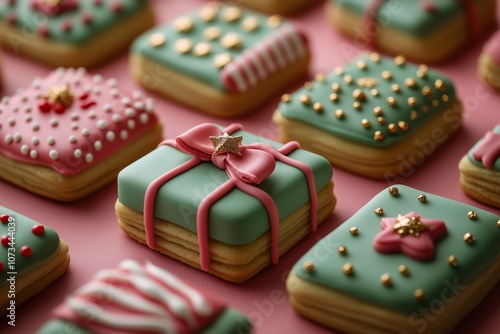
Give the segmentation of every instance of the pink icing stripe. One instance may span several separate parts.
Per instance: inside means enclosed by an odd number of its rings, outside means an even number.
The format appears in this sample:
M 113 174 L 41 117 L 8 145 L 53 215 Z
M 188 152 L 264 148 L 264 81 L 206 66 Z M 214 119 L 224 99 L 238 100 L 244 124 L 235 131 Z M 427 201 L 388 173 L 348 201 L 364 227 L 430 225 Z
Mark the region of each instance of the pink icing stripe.
M 371 0 L 368 5 L 364 15 L 364 27 L 370 26 L 376 26 L 378 22 L 377 18 L 377 14 L 380 8 L 385 2 L 387 0 Z M 367 36 L 368 39 L 367 42 L 370 47 L 375 47 L 376 45 L 376 34 L 369 33 Z
M 496 65 L 500 65 L 500 30 L 498 30 L 487 42 L 484 46 L 483 48 L 483 52 L 490 56 L 490 57 Z
M 483 163 L 484 167 L 491 169 L 494 168 L 495 162 L 500 156 L 500 134 L 490 131 L 485 134 L 483 141 L 476 147 L 472 153 L 474 159 Z

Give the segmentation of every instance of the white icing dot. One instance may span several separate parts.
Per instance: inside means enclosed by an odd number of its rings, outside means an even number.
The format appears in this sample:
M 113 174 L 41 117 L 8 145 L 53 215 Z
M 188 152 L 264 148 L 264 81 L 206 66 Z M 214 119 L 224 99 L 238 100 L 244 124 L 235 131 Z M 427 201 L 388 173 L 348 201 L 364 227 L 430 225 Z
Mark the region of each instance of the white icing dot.
M 132 93 L 132 97 L 135 99 L 140 99 L 143 95 L 142 91 L 138 90 L 136 90 Z
M 78 68 L 77 68 L 76 72 L 77 74 L 82 75 L 86 74 L 87 71 L 86 70 L 84 67 L 80 67 Z
M 152 113 L 154 110 L 154 103 L 153 99 L 149 98 L 146 101 L 146 110 L 148 113 Z
M 86 84 L 84 87 L 84 92 L 88 94 L 90 94 L 90 93 L 92 89 L 93 85 L 89 84 Z
M 37 137 L 33 137 L 31 141 L 33 145 L 37 146 L 40 142 L 40 139 Z
M 31 84 L 33 88 L 38 89 L 40 88 L 41 84 L 41 79 L 40 77 L 36 77 L 32 82 L 32 84 Z
M 97 74 L 93 76 L 93 81 L 97 83 L 100 83 L 103 79 L 102 75 L 98 74 Z
M 106 120 L 102 119 L 101 119 L 97 121 L 97 128 L 101 130 L 103 130 L 107 127 L 107 123 Z
M 65 71 L 66 70 L 62 67 L 58 67 L 56 70 L 56 75 L 60 78 L 64 75 Z
M 131 104 L 131 100 L 128 98 L 126 97 L 122 99 L 121 102 L 124 106 L 130 106 Z
M 106 139 L 111 142 L 114 141 L 115 137 L 115 133 L 112 131 L 108 131 L 106 134 Z
M 91 119 L 95 119 L 97 116 L 97 114 L 93 111 L 91 111 L 87 113 L 88 117 Z
M 116 88 L 114 88 L 110 90 L 110 93 L 113 98 L 118 98 L 120 94 L 120 91 Z
M 130 118 L 135 116 L 136 114 L 136 113 L 135 109 L 131 108 L 126 108 L 125 111 L 125 115 Z
M 12 117 L 10 117 L 7 122 L 9 124 L 7 125 L 14 126 L 16 122 L 16 120 Z
M 30 152 L 30 156 L 32 159 L 36 159 L 38 155 L 38 152 L 35 150 L 31 150 Z
M 115 87 L 117 84 L 117 80 L 115 78 L 111 78 L 107 80 L 107 85 L 110 87 Z
M 109 113 L 110 112 L 112 111 L 112 108 L 110 104 L 108 103 L 106 103 L 103 107 L 104 110 Z
M 70 124 L 70 126 L 72 130 L 77 130 L 79 126 L 78 123 L 74 122 Z
M 143 110 L 145 106 L 143 102 L 141 101 L 137 101 L 133 103 L 135 104 L 133 105 L 135 109 L 139 110 Z
M 2 103 L 6 105 L 8 105 L 10 100 L 9 101 L 9 97 L 5 96 L 2 98 Z
M 68 139 L 69 142 L 71 143 L 75 143 L 77 142 L 77 138 L 73 135 L 70 135 Z
M 35 95 L 35 98 L 40 99 L 42 96 L 43 95 L 39 92 L 38 91 Z
M 149 115 L 145 113 L 142 113 L 140 116 L 140 121 L 143 125 L 144 124 L 148 123 L 149 119 Z
M 74 157 L 76 158 L 80 158 L 82 155 L 82 151 L 79 149 L 75 149 L 74 152 Z
M 122 117 L 118 114 L 113 114 L 112 117 L 112 121 L 116 123 L 120 122 L 122 121 Z
M 93 160 L 93 155 L 90 153 L 88 153 L 87 155 L 86 153 L 85 160 L 87 163 L 91 163 Z
M 50 136 L 47 138 L 47 143 L 51 146 L 53 146 L 56 142 L 54 137 Z
M 59 155 L 58 151 L 56 150 L 50 150 L 49 155 L 49 157 L 53 160 L 54 160 L 58 159 Z
M 28 96 L 27 95 L 23 95 L 21 98 L 22 103 L 23 102 L 27 102 L 28 100 Z
M 6 144 L 11 144 L 13 140 L 13 138 L 11 134 L 7 134 L 4 139 Z
M 75 68 L 71 67 L 70 67 L 66 69 L 67 73 L 70 73 L 68 74 L 73 75 L 75 72 Z
M 16 143 L 20 142 L 22 138 L 21 134 L 20 134 L 17 132 L 16 132 L 13 137 L 13 138 Z
M 12 110 L 13 110 L 14 113 L 17 113 L 19 111 L 19 107 L 17 106 L 13 106 Z
M 98 142 L 97 140 L 94 144 L 94 148 L 96 151 L 100 151 L 102 148 L 102 142 L 98 140 Z
M 127 124 L 129 129 L 131 130 L 135 128 L 135 121 L 131 119 L 129 120 L 128 120 Z
M 50 122 L 49 122 L 52 127 L 57 127 L 59 123 L 58 119 L 56 118 L 51 118 Z
M 21 146 L 20 150 L 23 155 L 27 155 L 29 151 L 29 149 L 28 145 L 25 144 Z
M 72 112 L 70 116 L 71 119 L 74 120 L 78 120 L 79 118 L 80 117 L 78 112 Z
M 79 80 L 78 78 L 74 80 L 74 84 L 75 86 L 79 86 L 81 83 L 80 78 Z
M 33 123 L 32 126 L 31 125 L 33 131 L 36 131 L 40 129 L 40 127 L 38 123 Z
M 24 92 L 24 88 L 21 87 L 17 89 L 16 94 L 19 95 L 23 94 Z
M 100 95 L 101 91 L 101 88 L 97 86 L 95 86 L 93 87 L 93 91 L 96 95 Z
M 122 140 L 126 140 L 128 137 L 128 132 L 125 130 L 121 130 L 120 132 L 120 136 Z
M 27 122 L 31 122 L 32 118 L 32 116 L 31 115 L 27 115 L 24 117 L 25 121 L 25 122 L 29 123 Z
M 25 106 L 24 105 L 23 110 L 25 113 L 30 113 L 31 111 L 31 106 Z
M 81 132 L 85 137 L 86 135 L 86 137 L 90 135 L 90 133 L 89 129 L 85 128 L 83 128 Z

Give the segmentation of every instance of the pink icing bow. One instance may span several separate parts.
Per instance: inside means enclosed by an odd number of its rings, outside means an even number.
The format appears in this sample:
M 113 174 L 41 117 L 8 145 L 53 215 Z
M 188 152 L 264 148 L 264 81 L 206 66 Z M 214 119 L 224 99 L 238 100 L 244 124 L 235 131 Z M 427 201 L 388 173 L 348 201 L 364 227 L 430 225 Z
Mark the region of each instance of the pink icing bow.
M 33 9 L 41 12 L 50 16 L 56 16 L 61 13 L 68 11 L 74 10 L 78 8 L 78 0 L 32 0 L 31 5 Z
M 258 143 L 237 146 L 241 154 L 230 153 L 223 151 L 219 153 L 210 138 L 222 138 L 242 128 L 240 124 L 232 124 L 223 131 L 212 124 L 201 124 L 179 136 L 174 140 L 166 140 L 159 145 L 170 145 L 185 153 L 193 155 L 191 159 L 154 180 L 147 188 L 144 203 L 144 221 L 147 245 L 151 248 L 155 249 L 155 243 L 153 219 L 155 198 L 160 187 L 172 178 L 186 171 L 202 162 L 211 162 L 217 167 L 226 171 L 229 179 L 203 199 L 199 206 L 197 214 L 197 232 L 200 251 L 200 263 L 203 270 L 208 271 L 210 267 L 210 259 L 208 239 L 208 213 L 213 204 L 235 187 L 248 194 L 260 200 L 267 210 L 270 223 L 271 243 L 271 263 L 277 263 L 279 258 L 279 214 L 275 203 L 269 194 L 254 185 L 260 183 L 268 177 L 275 169 L 276 159 L 300 169 L 306 176 L 309 190 L 311 206 L 311 230 L 316 231 L 317 197 L 314 176 L 311 169 L 306 164 L 285 156 L 300 146 L 297 142 L 291 142 L 278 149 L 268 144 Z
M 490 169 L 494 168 L 495 162 L 500 156 L 500 133 L 496 133 L 492 131 L 486 133 L 483 141 L 473 150 L 472 154 L 475 159 L 482 162 L 485 167 Z

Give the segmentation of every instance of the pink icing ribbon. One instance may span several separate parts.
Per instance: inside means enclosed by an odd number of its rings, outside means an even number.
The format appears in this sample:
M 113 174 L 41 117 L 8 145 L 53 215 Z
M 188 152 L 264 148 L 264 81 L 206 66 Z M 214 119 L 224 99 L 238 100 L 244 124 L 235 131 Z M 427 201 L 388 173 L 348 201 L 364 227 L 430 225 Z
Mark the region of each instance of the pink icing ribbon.
M 70 11 L 77 9 L 79 4 L 77 0 L 55 0 L 51 1 L 45 0 L 32 0 L 31 5 L 34 10 L 39 11 L 50 16 L 56 16 L 63 12 Z
M 279 215 L 277 206 L 269 194 L 254 185 L 260 183 L 268 177 L 275 169 L 276 160 L 300 169 L 306 177 L 311 205 L 310 222 L 311 231 L 315 231 L 317 227 L 317 216 L 318 200 L 313 172 L 307 164 L 285 156 L 300 146 L 297 142 L 290 142 L 278 149 L 270 145 L 262 143 L 239 145 L 241 155 L 229 153 L 214 154 L 214 146 L 210 140 L 210 136 L 221 136 L 225 133 L 233 133 L 243 127 L 239 124 L 232 124 L 222 131 L 213 124 L 201 124 L 179 136 L 174 140 L 166 140 L 159 145 L 169 145 L 185 153 L 193 155 L 191 159 L 162 175 L 156 179 L 147 187 L 144 202 L 144 224 L 147 244 L 151 249 L 155 249 L 154 220 L 154 207 L 157 193 L 161 186 L 174 177 L 194 167 L 202 162 L 211 162 L 217 167 L 226 171 L 229 179 L 208 195 L 201 201 L 197 214 L 197 232 L 200 255 L 200 263 L 203 270 L 210 271 L 210 259 L 208 237 L 208 214 L 212 205 L 235 187 L 259 200 L 266 208 L 270 224 L 271 244 L 270 250 L 272 263 L 276 264 L 279 259 Z
M 490 169 L 493 168 L 496 161 L 500 156 L 500 134 L 490 131 L 485 134 L 484 139 L 473 151 L 472 154 L 475 159 L 482 162 L 485 167 Z

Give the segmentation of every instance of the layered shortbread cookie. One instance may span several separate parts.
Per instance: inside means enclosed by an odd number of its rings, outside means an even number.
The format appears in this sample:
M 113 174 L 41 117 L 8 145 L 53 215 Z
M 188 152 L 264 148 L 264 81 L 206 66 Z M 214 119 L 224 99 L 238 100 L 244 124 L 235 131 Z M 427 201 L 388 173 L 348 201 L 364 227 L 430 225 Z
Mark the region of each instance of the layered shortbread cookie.
M 290 0 L 286 1 L 280 0 L 241 0 L 237 2 L 239 6 L 240 5 L 244 6 L 263 12 L 270 14 L 278 14 L 287 15 L 294 14 L 298 13 L 307 9 L 313 5 L 319 2 L 318 0 Z
M 43 63 L 53 66 L 76 67 L 80 66 L 87 67 L 95 66 L 121 52 L 126 50 L 134 38 L 154 25 L 154 18 L 152 10 L 146 1 L 138 0 L 10 0 L 0 2 L 0 45 L 17 54 L 22 54 Z
M 292 305 L 303 316 L 332 328 L 349 333 L 449 333 L 490 291 L 500 279 L 500 217 L 472 206 L 399 185 L 384 190 L 330 234 L 320 241 L 297 262 L 287 280 L 287 287 Z
M 322 157 L 300 149 L 296 142 L 281 145 L 241 130 L 241 125 L 234 124 L 223 129 L 211 124 L 201 124 L 172 140 L 165 141 L 155 150 L 121 171 L 118 178 L 118 198 L 116 209 L 120 227 L 130 236 L 149 247 L 192 266 L 233 282 L 244 282 L 269 264 L 278 262 L 279 257 L 330 215 L 336 203 L 333 193 L 332 170 L 327 160 Z
M 258 105 L 270 99 L 299 78 L 307 73 L 310 56 L 305 36 L 293 26 L 277 15 L 267 16 L 235 7 L 214 3 L 210 3 L 194 13 L 178 18 L 171 23 L 157 27 L 144 34 L 135 41 L 131 49 L 131 73 L 144 87 L 203 111 L 220 116 L 227 117 L 237 116 L 252 110 Z
M 463 1 L 447 0 L 420 0 L 397 1 L 373 0 L 329 0 L 327 6 L 328 17 L 332 24 L 345 34 L 353 38 L 356 46 L 364 48 L 368 46 L 377 47 L 384 51 L 394 54 L 402 54 L 413 60 L 421 62 L 433 62 L 442 61 L 457 53 L 461 49 L 474 42 L 495 23 L 496 0 L 467 0 Z
M 0 314 L 6 314 L 7 319 L 14 320 L 15 325 L 16 309 L 30 298 L 44 290 L 50 284 L 67 271 L 70 260 L 68 245 L 61 239 L 55 231 L 48 227 L 18 213 L 0 206 L 0 235 L 1 239 L 0 252 Z
M 115 269 L 103 270 L 97 273 L 93 280 L 73 293 L 58 307 L 52 312 L 50 320 L 36 333 L 44 334 L 64 333 L 68 332 L 85 334 L 98 333 L 204 333 L 225 333 L 229 334 L 250 333 L 252 327 L 250 321 L 243 315 L 213 296 L 182 281 L 171 273 L 150 263 L 143 265 L 131 260 L 125 260 Z
M 303 148 L 325 156 L 332 164 L 365 176 L 390 180 L 397 180 L 421 164 L 461 126 L 462 105 L 456 94 L 453 84 L 449 78 L 422 65 L 418 66 L 407 62 L 404 57 L 386 58 L 374 53 L 360 57 L 343 67 L 338 67 L 329 75 L 318 74 L 313 82 L 306 82 L 303 88 L 291 94 L 285 94 L 273 117 L 282 141 L 295 140 L 299 141 Z
M 43 79 L 35 79 L 31 86 L 10 97 L 4 97 L 0 102 L 0 178 L 40 195 L 62 201 L 68 201 L 80 198 L 98 189 L 113 180 L 121 169 L 153 149 L 161 139 L 161 127 L 154 112 L 153 101 L 144 97 L 140 90 L 130 94 L 119 89 L 116 79 L 105 79 L 100 75 L 88 75 L 82 67 L 76 70 L 59 68 Z
M 500 125 L 497 125 L 492 131 L 488 131 L 469 151 L 459 162 L 460 178 L 460 184 L 467 195 L 481 202 L 500 208 Z
M 492 87 L 496 89 L 500 89 L 500 31 L 497 31 L 487 42 L 483 47 L 480 55 L 478 59 L 478 74 L 480 78 L 486 83 Z

